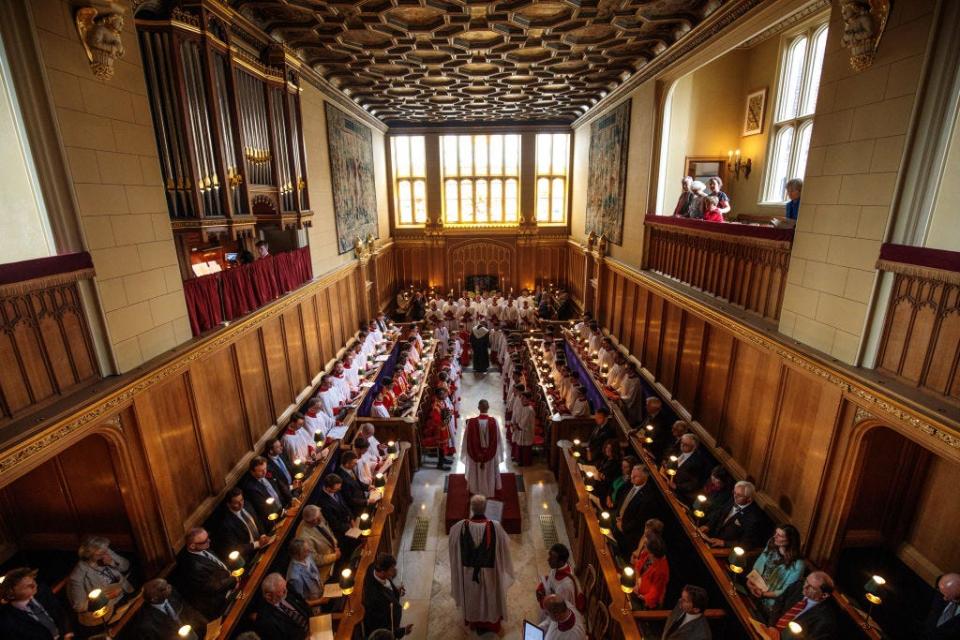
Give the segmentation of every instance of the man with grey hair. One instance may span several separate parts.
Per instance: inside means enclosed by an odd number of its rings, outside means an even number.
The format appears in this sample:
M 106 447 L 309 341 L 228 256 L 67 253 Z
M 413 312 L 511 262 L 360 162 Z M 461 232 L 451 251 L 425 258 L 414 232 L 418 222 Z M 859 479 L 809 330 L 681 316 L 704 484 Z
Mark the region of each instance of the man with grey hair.
M 107 538 L 92 536 L 83 541 L 78 551 L 79 561 L 69 576 L 67 583 L 67 598 L 73 610 L 77 613 L 81 625 L 88 626 L 100 625 L 101 620 L 88 614 L 88 594 L 95 589 L 102 589 L 112 607 L 119 605 L 134 589 L 126 575 L 130 568 L 129 561 L 115 553 L 110 547 L 110 542 Z
M 690 176 L 684 176 L 681 181 L 681 193 L 673 212 L 674 217 L 691 217 L 691 211 L 695 208 L 696 200 L 694 193 L 690 190 L 694 179 Z
M 673 469 L 675 473 L 671 476 L 668 472 L 668 484 L 676 493 L 679 498 L 687 504 L 691 504 L 700 491 L 710 471 L 711 465 L 699 448 L 699 442 L 697 436 L 691 433 L 684 433 L 679 439 L 679 450 L 665 461 L 666 471 Z
M 754 503 L 755 486 L 749 481 L 740 481 L 735 484 L 732 498 L 726 505 L 715 512 L 706 525 L 700 527 L 706 542 L 714 547 L 730 547 L 739 546 L 747 550 L 760 548 L 768 537 L 768 523 L 759 506 Z
M 485 514 L 487 498 L 480 494 L 470 497 L 470 517 L 460 521 L 451 527 L 448 542 L 450 558 L 452 596 L 462 612 L 464 620 L 468 626 L 479 634 L 489 632 L 500 633 L 502 621 L 506 620 L 507 604 L 506 591 L 515 579 L 506 533 L 499 522 L 489 520 Z
M 280 573 L 271 573 L 264 578 L 261 587 L 263 601 L 258 611 L 256 629 L 263 640 L 305 640 L 309 635 L 310 608 L 298 594 L 288 590 L 286 581 Z
M 320 572 L 321 580 L 325 582 L 333 571 L 334 565 L 342 557 L 335 535 L 324 518 L 320 506 L 309 504 L 303 508 L 301 521 L 296 532 L 296 538 L 305 541 L 313 557 L 314 562 Z

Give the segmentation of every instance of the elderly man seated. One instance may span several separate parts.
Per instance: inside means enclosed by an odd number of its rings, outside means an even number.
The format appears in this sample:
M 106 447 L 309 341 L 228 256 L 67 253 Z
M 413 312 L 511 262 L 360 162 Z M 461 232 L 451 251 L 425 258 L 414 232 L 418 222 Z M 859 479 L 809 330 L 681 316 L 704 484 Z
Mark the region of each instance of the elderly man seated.
M 309 620 L 311 613 L 310 608 L 300 595 L 288 589 L 286 580 L 280 573 L 271 573 L 264 578 L 261 588 L 263 600 L 258 610 L 256 629 L 262 640 L 305 640 L 309 635 Z

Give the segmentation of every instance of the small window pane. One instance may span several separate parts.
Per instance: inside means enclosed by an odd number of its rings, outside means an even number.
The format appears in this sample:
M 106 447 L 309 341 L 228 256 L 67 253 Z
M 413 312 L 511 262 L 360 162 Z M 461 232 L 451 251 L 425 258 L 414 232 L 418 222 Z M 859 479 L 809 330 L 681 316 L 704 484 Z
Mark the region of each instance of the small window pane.
M 459 168 L 461 176 L 468 176 L 473 175 L 473 147 L 470 136 L 461 136 L 459 139 Z
M 410 174 L 410 152 L 409 141 L 407 137 L 394 138 L 395 148 L 394 156 L 396 161 L 396 174 L 398 178 L 408 177 Z
M 811 65 L 811 69 L 807 78 L 808 83 L 801 115 L 808 115 L 813 114 L 815 109 L 827 38 L 827 28 L 823 27 L 814 37 Z
M 564 180 L 561 178 L 556 178 L 552 181 L 551 196 L 552 204 L 550 217 L 552 222 L 562 222 L 564 209 Z
M 411 139 L 411 150 L 412 172 L 412 177 L 425 177 L 425 136 L 413 136 Z
M 566 175 L 567 171 L 568 149 L 567 144 L 569 136 L 566 134 L 553 134 L 553 166 L 552 171 L 554 175 Z
M 509 175 L 514 175 L 518 173 L 519 155 L 519 135 L 508 135 L 504 137 L 504 153 L 505 173 Z
M 548 178 L 539 178 L 537 181 L 537 208 L 536 213 L 538 222 L 549 222 L 550 214 L 549 208 L 550 204 L 550 190 L 549 186 L 550 182 Z
M 409 224 L 413 222 L 411 185 L 409 181 L 401 181 L 398 186 L 399 214 L 401 224 Z
M 448 176 L 458 176 L 458 159 L 457 136 L 445 136 L 443 139 L 443 154 L 444 174 Z
M 473 222 L 474 218 L 473 197 L 472 198 L 473 188 L 473 184 L 471 180 L 460 180 L 460 220 L 463 222 Z
M 490 137 L 489 151 L 490 165 L 490 175 L 503 175 L 503 135 L 494 135 Z
M 536 152 L 537 172 L 540 174 L 548 174 L 551 170 L 550 164 L 551 160 L 551 136 L 542 134 L 536 136 Z
M 456 180 L 448 180 L 445 184 L 445 215 L 450 222 L 455 222 L 459 221 L 459 203 L 458 184 Z
M 802 88 L 804 65 L 806 56 L 807 38 L 803 36 L 796 39 L 789 47 L 783 70 L 781 98 L 778 111 L 777 120 L 782 121 L 794 118 L 798 113 L 800 96 Z
M 791 125 L 780 130 L 776 136 L 773 151 L 770 170 L 770 180 L 768 184 L 767 201 L 783 201 L 788 170 L 790 165 L 790 156 L 792 149 L 794 130 Z
M 414 184 L 414 220 L 417 224 L 421 224 L 425 223 L 427 218 L 426 209 L 425 182 L 424 180 L 417 180 Z
M 487 136 L 477 136 L 475 140 L 474 150 L 475 152 L 475 167 L 474 171 L 475 175 L 479 176 L 488 174 Z
M 476 213 L 475 218 L 478 223 L 489 221 L 488 214 L 488 205 L 487 180 L 477 180 L 475 185 L 476 191 L 475 201 L 476 205 L 475 209 Z
M 505 213 L 505 217 L 508 222 L 515 222 L 518 218 L 517 195 L 517 190 L 518 182 L 514 179 L 506 180 Z
M 796 157 L 792 174 L 788 179 L 795 178 L 803 179 L 805 171 L 813 125 L 813 121 L 809 121 L 800 126 L 798 139 L 796 147 Z
M 503 220 L 503 182 L 499 179 L 491 180 L 490 187 L 490 211 L 491 219 L 496 220 Z

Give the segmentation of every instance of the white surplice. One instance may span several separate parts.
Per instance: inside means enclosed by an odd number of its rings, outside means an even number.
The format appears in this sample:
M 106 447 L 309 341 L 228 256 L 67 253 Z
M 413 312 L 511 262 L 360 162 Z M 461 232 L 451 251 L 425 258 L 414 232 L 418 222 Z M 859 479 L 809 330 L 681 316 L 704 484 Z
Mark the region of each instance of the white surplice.
M 507 534 L 499 523 L 494 521 L 474 522 L 467 520 L 461 520 L 450 529 L 448 543 L 450 558 L 452 595 L 466 622 L 496 622 L 507 617 L 507 603 L 506 592 L 515 579 L 509 548 Z M 460 550 L 460 536 L 466 526 L 475 545 L 479 544 L 486 531 L 487 522 L 491 523 L 496 539 L 495 565 L 491 568 L 480 568 L 478 583 L 473 581 L 474 568 L 463 566 Z
M 467 430 L 464 435 L 464 440 L 461 450 L 461 456 L 465 466 L 465 475 L 470 493 L 492 497 L 501 487 L 501 479 L 499 469 L 500 462 L 504 459 L 503 435 L 497 432 L 497 449 L 493 458 L 481 467 L 482 464 L 471 459 L 468 452 L 467 441 L 470 426 L 468 421 Z M 496 421 L 486 416 L 480 415 L 477 420 L 480 442 L 483 447 L 488 446 L 491 430 L 498 428 Z

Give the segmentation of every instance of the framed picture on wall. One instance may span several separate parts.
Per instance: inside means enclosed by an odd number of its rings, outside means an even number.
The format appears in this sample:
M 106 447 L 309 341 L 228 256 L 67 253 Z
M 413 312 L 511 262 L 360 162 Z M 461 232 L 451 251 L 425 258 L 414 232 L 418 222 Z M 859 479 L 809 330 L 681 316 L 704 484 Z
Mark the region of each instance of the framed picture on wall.
M 743 136 L 752 135 L 762 133 L 763 127 L 765 105 L 767 92 L 767 87 L 750 92 L 746 99 L 745 113 L 743 131 Z

